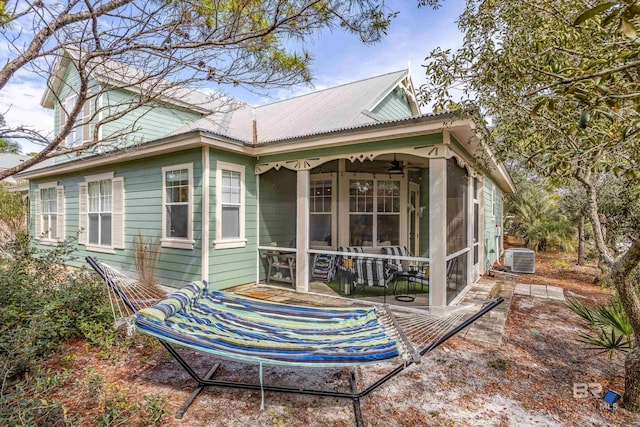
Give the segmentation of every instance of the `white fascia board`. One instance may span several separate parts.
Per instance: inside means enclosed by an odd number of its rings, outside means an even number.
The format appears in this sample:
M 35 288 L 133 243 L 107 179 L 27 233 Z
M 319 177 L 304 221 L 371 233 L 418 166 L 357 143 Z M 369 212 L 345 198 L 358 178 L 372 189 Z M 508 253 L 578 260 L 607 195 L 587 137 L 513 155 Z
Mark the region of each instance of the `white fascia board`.
M 409 76 L 409 70 L 405 70 L 405 72 L 378 97 L 369 105 L 366 109 L 371 111 L 385 99 L 403 80 Z

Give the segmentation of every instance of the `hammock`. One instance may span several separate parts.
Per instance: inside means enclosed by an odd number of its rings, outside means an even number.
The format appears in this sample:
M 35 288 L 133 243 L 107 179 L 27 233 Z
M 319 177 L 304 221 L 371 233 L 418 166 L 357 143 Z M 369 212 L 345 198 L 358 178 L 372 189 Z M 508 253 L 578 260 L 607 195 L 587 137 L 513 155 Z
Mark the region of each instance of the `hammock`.
M 114 314 L 123 317 L 126 312 L 135 313 L 135 328 L 141 332 L 157 338 L 199 385 L 175 417 L 180 418 L 205 386 L 218 386 L 348 398 L 353 400 L 357 423 L 361 426 L 360 399 L 413 363 L 419 363 L 420 357 L 432 350 L 502 302 L 501 298 L 493 301 L 468 318 L 469 307 L 454 308 L 444 316 L 427 316 L 418 311 L 394 312 L 387 306 L 315 308 L 270 302 L 229 293 L 207 289 L 206 282 L 194 282 L 157 302 L 160 292 L 156 286 L 141 284 L 115 268 L 87 256 L 89 263 L 105 281 L 108 286 Z M 220 363 L 216 364 L 204 378 L 197 374 L 174 348 L 172 344 L 211 354 L 218 357 L 260 364 L 261 373 L 263 364 L 320 367 L 349 367 L 398 359 L 404 362 L 366 389 L 358 392 L 355 382 L 355 372 L 351 374 L 352 392 L 337 392 L 265 386 L 260 375 L 260 385 L 210 380 Z

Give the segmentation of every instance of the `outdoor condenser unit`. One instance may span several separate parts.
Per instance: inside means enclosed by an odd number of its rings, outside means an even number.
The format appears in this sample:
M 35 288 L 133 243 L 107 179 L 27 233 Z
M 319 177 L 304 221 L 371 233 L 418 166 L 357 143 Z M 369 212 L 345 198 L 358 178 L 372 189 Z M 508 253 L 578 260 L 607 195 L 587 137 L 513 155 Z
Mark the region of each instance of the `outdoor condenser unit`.
M 504 251 L 504 264 L 507 269 L 515 273 L 535 273 L 535 251 L 529 249 L 519 248 L 511 248 Z

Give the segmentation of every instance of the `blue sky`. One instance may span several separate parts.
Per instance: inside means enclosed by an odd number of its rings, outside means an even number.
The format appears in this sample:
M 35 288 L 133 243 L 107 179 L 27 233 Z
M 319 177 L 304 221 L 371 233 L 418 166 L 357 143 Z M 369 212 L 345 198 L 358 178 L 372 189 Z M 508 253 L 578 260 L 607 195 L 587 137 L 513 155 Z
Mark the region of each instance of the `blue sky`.
M 464 9 L 465 2 L 461 0 L 446 0 L 442 7 L 435 11 L 428 7 L 417 8 L 418 0 L 393 0 L 385 2 L 391 10 L 400 11 L 399 15 L 392 23 L 386 37 L 379 43 L 372 45 L 363 45 L 357 37 L 345 33 L 339 30 L 325 31 L 311 39 L 305 40 L 304 45 L 314 58 L 312 66 L 313 87 L 300 85 L 289 89 L 273 89 L 267 94 L 256 94 L 242 88 L 226 88 L 229 94 L 253 105 L 258 105 L 298 95 L 305 93 L 407 68 L 411 62 L 411 75 L 416 89 L 426 80 L 422 66 L 426 55 L 434 48 L 439 47 L 443 49 L 460 47 L 463 37 L 458 31 L 456 21 Z M 53 127 L 52 111 L 43 109 L 39 104 L 46 83 L 22 70 L 0 92 L 0 109 L 10 125 L 24 124 L 49 133 Z M 38 151 L 41 147 L 22 143 L 24 153 Z M 7 46 L 0 46 L 0 58 L 6 56 Z

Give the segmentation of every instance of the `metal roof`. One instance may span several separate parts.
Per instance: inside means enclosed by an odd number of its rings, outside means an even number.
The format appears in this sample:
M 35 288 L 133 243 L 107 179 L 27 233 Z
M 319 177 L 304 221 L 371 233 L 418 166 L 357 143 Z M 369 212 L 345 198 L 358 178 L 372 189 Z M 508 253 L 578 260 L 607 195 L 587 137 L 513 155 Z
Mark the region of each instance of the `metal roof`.
M 341 129 L 347 129 L 380 122 L 369 110 L 381 95 L 387 93 L 408 76 L 408 70 L 402 70 L 314 92 L 288 99 L 257 107 L 253 107 L 243 104 L 225 113 L 215 113 L 193 122 L 171 133 L 177 135 L 192 130 L 199 130 L 228 136 L 235 139 L 249 142 L 253 142 L 253 123 L 254 117 L 256 122 L 257 143 L 261 144 L 270 142 L 297 138 L 304 135 L 320 134 Z

